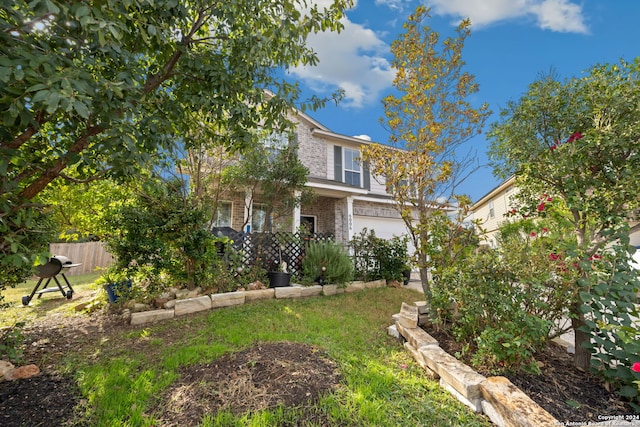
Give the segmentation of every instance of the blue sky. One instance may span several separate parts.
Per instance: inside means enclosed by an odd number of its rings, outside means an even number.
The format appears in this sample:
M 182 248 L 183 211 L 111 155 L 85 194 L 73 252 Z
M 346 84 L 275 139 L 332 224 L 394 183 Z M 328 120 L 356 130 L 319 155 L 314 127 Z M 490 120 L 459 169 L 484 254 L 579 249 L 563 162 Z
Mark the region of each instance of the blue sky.
M 454 25 L 466 16 L 472 20 L 472 34 L 467 40 L 463 54 L 467 71 L 475 75 L 481 90 L 470 99 L 478 105 L 486 101 L 494 113 L 487 123 L 496 121 L 498 112 L 511 100 L 517 100 L 540 74 L 554 69 L 561 78 L 579 76 L 593 64 L 618 62 L 622 58 L 629 61 L 640 55 L 640 0 L 433 0 L 424 2 L 417 0 L 360 0 L 348 13 L 343 22 L 345 29 L 341 34 L 329 33 L 315 35 L 308 41 L 319 56 L 320 64 L 316 67 L 295 68 L 289 71 L 290 77 L 300 81 L 306 93 L 324 96 L 339 88 L 345 90 L 346 96 L 338 106 L 332 104 L 309 114 L 335 132 L 351 136 L 366 135 L 376 142 L 387 143 L 388 134 L 378 121 L 383 114 L 381 99 L 392 92 L 393 69 L 389 65 L 392 58 L 388 47 L 402 30 L 402 24 L 419 3 L 431 6 L 432 18 L 425 22 L 443 38 L 454 35 Z M 477 171 L 460 189 L 476 201 L 499 183 L 488 166 Z M 487 141 L 483 134 L 470 142 L 481 164 L 486 164 Z M 328 4 L 331 0 L 315 0 L 319 5 Z

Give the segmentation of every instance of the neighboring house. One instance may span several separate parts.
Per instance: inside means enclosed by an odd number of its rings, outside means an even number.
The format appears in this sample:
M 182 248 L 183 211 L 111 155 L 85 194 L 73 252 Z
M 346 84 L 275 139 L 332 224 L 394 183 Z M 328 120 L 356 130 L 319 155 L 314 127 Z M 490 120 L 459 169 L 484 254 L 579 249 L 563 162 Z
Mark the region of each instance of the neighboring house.
M 497 246 L 496 235 L 501 224 L 505 219 L 505 214 L 513 208 L 511 198 L 517 191 L 514 185 L 515 181 L 515 177 L 511 177 L 491 190 L 473 205 L 471 209 L 470 220 L 479 220 L 481 226 L 484 231 L 482 236 L 484 239 L 481 243 L 493 247 Z
M 296 125 L 296 139 L 299 159 L 309 170 L 307 186 L 313 189 L 315 196 L 314 203 L 296 208 L 287 221 L 276 220 L 277 230 L 296 231 L 303 225 L 314 233 L 333 233 L 337 242 L 348 242 L 364 228 L 375 231 L 376 236 L 384 238 L 406 234 L 406 227 L 394 205 L 392 197 L 385 191 L 385 187 L 373 179 L 367 165 L 360 162 L 360 147 L 371 142 L 363 139 L 337 134 L 305 114 L 299 112 L 290 118 Z M 258 195 L 252 198 L 244 194 L 237 194 L 224 196 L 219 204 L 215 227 L 230 227 L 236 230 L 257 232 L 264 231 L 265 201 Z
M 494 188 L 481 198 L 472 206 L 471 211 L 470 219 L 475 220 L 480 220 L 481 226 L 484 230 L 484 243 L 494 247 L 497 245 L 496 236 L 500 224 L 506 220 L 505 214 L 513 208 L 511 197 L 518 191 L 514 184 L 516 178 L 512 176 Z M 630 244 L 639 249 L 635 256 L 636 261 L 640 266 L 640 231 L 636 231 L 630 235 Z M 635 226 L 639 222 L 630 222 L 630 226 Z

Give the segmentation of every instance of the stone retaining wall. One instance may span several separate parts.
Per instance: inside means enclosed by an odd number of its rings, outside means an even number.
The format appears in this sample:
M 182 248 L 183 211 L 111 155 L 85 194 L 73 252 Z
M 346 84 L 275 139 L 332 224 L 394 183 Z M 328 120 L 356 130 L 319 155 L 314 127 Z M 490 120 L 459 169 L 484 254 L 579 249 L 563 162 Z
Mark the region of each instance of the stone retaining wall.
M 497 426 L 530 427 L 547 427 L 562 425 L 557 420 L 516 387 L 506 377 L 484 377 L 442 349 L 434 338 L 417 325 L 424 305 L 417 303 L 413 305 L 403 303 L 399 314 L 394 315 L 395 324 L 389 327 L 389 334 L 405 341 L 404 346 L 412 355 L 419 365 L 423 367 L 429 377 L 440 381 L 440 385 L 460 401 L 476 412 L 483 413 Z
M 393 316 L 395 323 L 388 328 L 388 334 L 404 341 L 404 345 L 419 365 L 425 369 L 426 375 L 432 379 L 440 381 L 440 385 L 460 401 L 476 412 L 483 413 L 495 424 L 502 427 L 547 427 L 564 425 L 536 403 L 507 379 L 501 376 L 485 377 L 443 350 L 437 341 L 419 326 L 426 315 L 424 302 L 417 302 L 413 304 L 402 303 L 401 312 Z M 616 425 L 607 422 L 590 424 L 595 426 L 618 425 L 635 425 L 635 423 L 618 420 Z
M 165 320 L 184 315 L 219 308 L 245 304 L 243 303 L 263 299 L 278 299 L 297 298 L 324 295 L 333 295 L 346 292 L 355 292 L 367 289 L 386 286 L 385 279 L 368 282 L 357 281 L 348 283 L 344 288 L 337 285 L 323 285 L 307 286 L 295 285 L 287 287 L 281 287 L 258 290 L 232 292 L 199 296 L 175 300 L 169 308 L 136 312 L 132 313 L 130 319 L 130 325 L 138 325 Z

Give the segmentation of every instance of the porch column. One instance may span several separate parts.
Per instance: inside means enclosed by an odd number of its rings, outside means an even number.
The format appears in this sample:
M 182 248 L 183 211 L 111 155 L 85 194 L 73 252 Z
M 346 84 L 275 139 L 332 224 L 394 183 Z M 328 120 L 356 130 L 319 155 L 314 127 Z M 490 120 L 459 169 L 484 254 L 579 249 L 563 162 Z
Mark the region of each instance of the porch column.
M 244 212 L 244 216 L 245 230 L 240 230 L 247 233 L 251 232 L 252 216 L 252 202 L 253 198 L 251 189 L 245 189 Z
M 354 229 L 353 206 L 353 198 L 354 197 L 350 196 L 346 198 L 347 206 L 347 242 L 351 241 L 354 235 Z
M 302 205 L 298 204 L 294 206 L 293 213 L 292 229 L 291 231 L 295 233 L 295 232 L 299 230 L 300 226 L 301 206 Z M 299 199 L 301 195 L 301 191 L 295 191 L 294 193 L 294 197 L 298 199 Z

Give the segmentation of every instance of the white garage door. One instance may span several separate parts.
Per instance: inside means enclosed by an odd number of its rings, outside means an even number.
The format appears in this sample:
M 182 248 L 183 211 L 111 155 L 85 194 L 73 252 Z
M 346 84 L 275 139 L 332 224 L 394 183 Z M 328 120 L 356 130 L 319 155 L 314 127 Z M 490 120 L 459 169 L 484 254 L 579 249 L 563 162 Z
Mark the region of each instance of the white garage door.
M 359 216 L 354 215 L 354 235 L 359 234 L 365 227 L 369 230 L 374 230 L 377 237 L 388 239 L 394 236 L 407 235 L 406 227 L 404 221 L 400 219 L 379 218 L 375 217 Z

